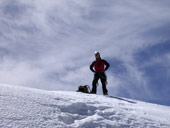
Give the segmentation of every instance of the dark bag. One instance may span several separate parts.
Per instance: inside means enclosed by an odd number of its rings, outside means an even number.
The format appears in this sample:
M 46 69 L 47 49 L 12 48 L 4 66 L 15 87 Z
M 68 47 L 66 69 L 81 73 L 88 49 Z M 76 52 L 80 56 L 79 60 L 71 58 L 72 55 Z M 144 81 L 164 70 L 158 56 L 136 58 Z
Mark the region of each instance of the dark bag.
M 85 86 L 80 85 L 79 87 L 78 85 L 78 89 L 77 92 L 90 93 L 90 87 L 87 85 L 83 85 Z

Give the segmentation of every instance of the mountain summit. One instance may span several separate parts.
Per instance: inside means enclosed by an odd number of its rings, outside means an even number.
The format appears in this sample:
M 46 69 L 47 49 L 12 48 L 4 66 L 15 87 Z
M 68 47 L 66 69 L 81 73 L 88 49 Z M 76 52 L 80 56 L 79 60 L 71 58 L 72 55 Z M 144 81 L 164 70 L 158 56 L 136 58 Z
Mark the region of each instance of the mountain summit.
M 6 85 L 0 84 L 0 127 L 5 128 L 22 128 L 26 127 L 33 128 L 170 128 L 170 107 L 148 103 L 117 97 L 113 97 L 99 95 L 89 94 L 85 94 L 77 92 L 61 91 L 47 91 L 16 86 L 10 85 Z

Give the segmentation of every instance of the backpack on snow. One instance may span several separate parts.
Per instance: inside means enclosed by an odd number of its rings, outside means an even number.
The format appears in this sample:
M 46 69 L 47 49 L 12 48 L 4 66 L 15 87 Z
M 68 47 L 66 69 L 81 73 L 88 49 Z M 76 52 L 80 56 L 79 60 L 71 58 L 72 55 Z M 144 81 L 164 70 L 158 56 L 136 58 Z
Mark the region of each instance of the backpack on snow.
M 90 87 L 87 85 L 83 85 L 85 86 L 80 85 L 79 87 L 78 85 L 78 89 L 77 92 L 90 93 Z

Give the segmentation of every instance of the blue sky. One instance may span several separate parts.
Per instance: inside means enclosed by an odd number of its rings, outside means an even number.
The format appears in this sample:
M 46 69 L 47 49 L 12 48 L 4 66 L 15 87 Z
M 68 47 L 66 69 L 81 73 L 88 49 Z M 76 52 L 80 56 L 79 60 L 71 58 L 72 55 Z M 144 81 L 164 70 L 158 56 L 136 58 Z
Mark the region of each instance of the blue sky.
M 94 59 L 94 51 L 99 51 L 102 57 L 110 63 L 111 67 L 107 72 L 108 80 L 108 89 L 110 95 L 119 96 L 166 105 L 170 105 L 170 88 L 169 84 L 170 70 L 170 12 L 170 1 L 168 0 L 119 0 L 62 0 L 52 0 L 48 1 L 44 0 L 31 0 L 27 1 L 21 0 L 1 0 L 0 5 L 0 83 L 18 85 L 49 90 L 68 90 L 75 91 L 78 85 L 83 84 L 91 85 L 93 77 L 93 73 L 89 70 L 89 66 Z M 101 94 L 101 83 L 98 89 L 98 93 Z

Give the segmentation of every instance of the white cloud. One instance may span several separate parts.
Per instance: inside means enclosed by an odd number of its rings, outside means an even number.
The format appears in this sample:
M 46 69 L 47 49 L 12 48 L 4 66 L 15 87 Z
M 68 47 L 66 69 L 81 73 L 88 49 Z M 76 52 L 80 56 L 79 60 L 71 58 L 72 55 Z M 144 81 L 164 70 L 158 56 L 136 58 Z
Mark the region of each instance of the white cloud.
M 170 21 L 169 4 L 168 0 L 160 1 L 153 1 L 155 0 L 145 1 L 136 0 L 130 1 L 118 1 L 78 0 L 70 0 L 69 2 L 66 0 L 52 0 L 48 1 L 44 0 L 29 1 L 17 0 L 12 5 L 11 0 L 4 0 L 0 2 L 0 44 L 1 49 L 5 49 L 8 53 L 2 55 L 1 68 L 1 75 L 0 82 L 2 82 L 31 86 L 35 83 L 35 87 L 49 89 L 67 89 L 72 90 L 75 88 L 69 85 L 71 84 L 76 86 L 80 84 L 91 84 L 93 76 L 88 67 L 94 59 L 93 53 L 95 50 L 100 51 L 103 57 L 110 60 L 114 58 L 120 59 L 124 63 L 129 75 L 127 79 L 124 80 L 124 76 L 119 77 L 109 71 L 108 72 L 110 84 L 109 89 L 111 85 L 118 89 L 126 81 L 143 85 L 147 83 L 146 79 L 139 70 L 135 67 L 134 54 L 140 49 L 144 49 L 151 45 L 155 45 L 166 38 L 162 35 L 155 37 L 149 35 L 143 36 L 153 29 L 168 25 Z M 15 16 L 17 13 L 11 12 L 19 9 L 20 15 Z M 13 63 L 14 60 L 16 66 L 10 67 Z M 19 76 L 17 78 L 12 76 Z M 12 11 L 9 6 L 13 9 Z

